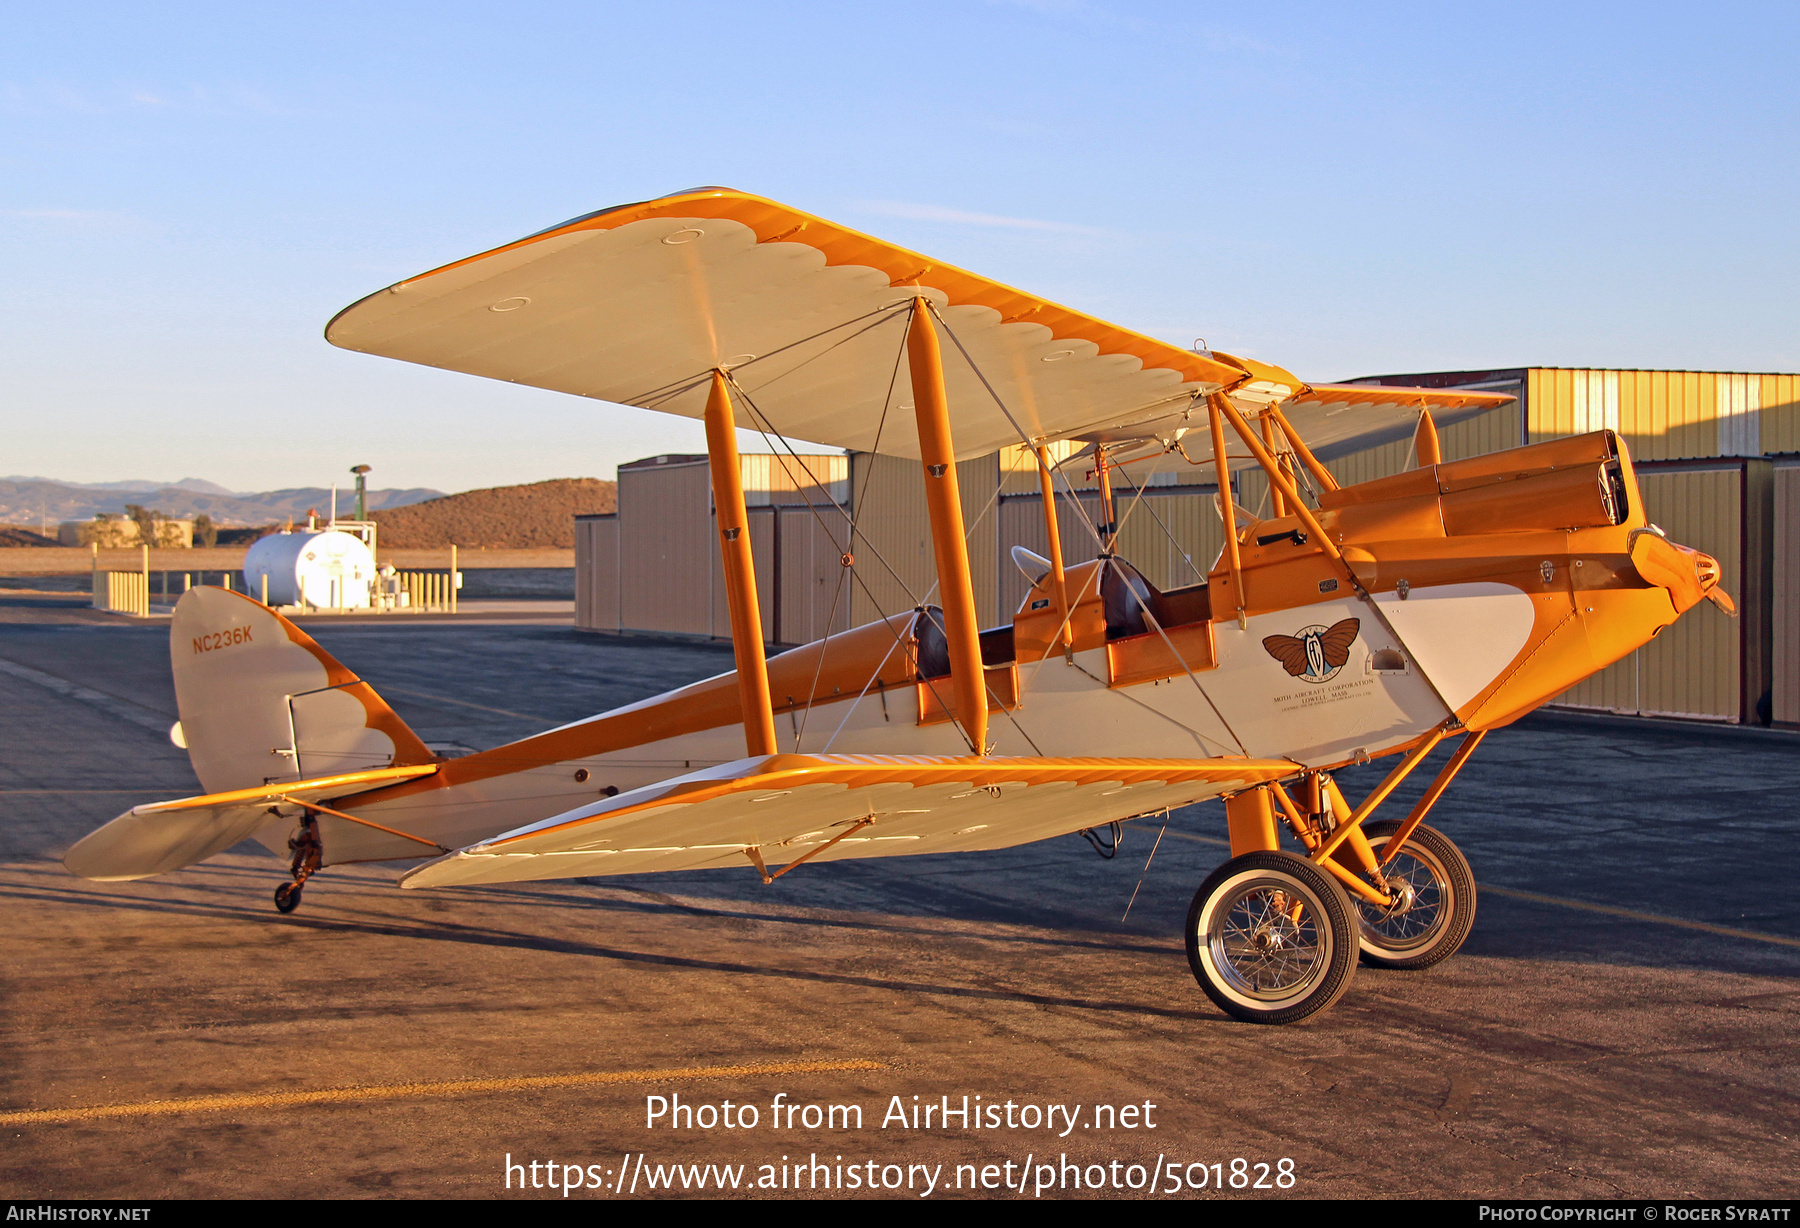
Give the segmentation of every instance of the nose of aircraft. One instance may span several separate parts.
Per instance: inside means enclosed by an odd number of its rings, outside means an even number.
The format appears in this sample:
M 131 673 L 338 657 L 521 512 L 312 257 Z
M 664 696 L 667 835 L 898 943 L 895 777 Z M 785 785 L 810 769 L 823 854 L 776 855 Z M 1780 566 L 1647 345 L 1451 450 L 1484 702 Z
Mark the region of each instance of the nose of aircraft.
M 1669 541 L 1656 530 L 1641 529 L 1634 532 L 1630 550 L 1631 561 L 1643 578 L 1668 590 L 1677 613 L 1683 613 L 1704 598 L 1710 600 L 1727 614 L 1736 615 L 1735 603 L 1727 592 L 1719 586 L 1720 568 L 1716 558 L 1701 552 Z

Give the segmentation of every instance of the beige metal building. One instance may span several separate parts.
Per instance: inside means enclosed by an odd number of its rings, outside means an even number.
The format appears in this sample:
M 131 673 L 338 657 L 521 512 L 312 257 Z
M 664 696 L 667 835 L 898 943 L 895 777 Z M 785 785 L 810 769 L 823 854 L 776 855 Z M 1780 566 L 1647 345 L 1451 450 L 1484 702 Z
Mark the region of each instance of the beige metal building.
M 1800 458 L 1784 457 L 1776 461 L 1773 476 L 1773 510 L 1771 586 L 1771 658 L 1772 672 L 1771 713 L 1776 726 L 1800 729 Z
M 1512 393 L 1516 402 L 1440 428 L 1442 454 L 1452 460 L 1600 428 L 1616 429 L 1632 449 L 1650 519 L 1676 540 L 1715 555 L 1742 615 L 1734 620 L 1704 602 L 1656 641 L 1562 696 L 1562 705 L 1618 713 L 1800 727 L 1800 376 L 1783 374 L 1518 368 L 1379 376 L 1350 382 L 1400 386 L 1467 387 Z M 793 644 L 937 599 L 935 568 L 918 462 L 860 454 L 743 457 L 765 633 L 770 643 Z M 704 456 L 654 457 L 621 467 L 618 515 L 582 518 L 578 527 L 578 625 L 592 629 L 726 637 L 728 625 L 718 551 L 711 537 L 710 485 Z M 1209 571 L 1223 544 L 1210 464 L 1191 467 L 1177 454 L 1127 469 L 1116 480 L 1118 552 L 1161 589 L 1196 583 Z M 1009 620 L 1027 586 L 1009 557 L 1011 546 L 1047 551 L 1035 459 L 1023 448 L 1011 448 L 959 464 L 958 473 L 979 620 L 987 627 Z M 1078 459 L 1059 468 L 1058 487 L 1075 493 L 1080 508 L 1063 499 L 1057 519 L 1066 558 L 1071 564 L 1095 557 L 1101 516 L 1094 478 Z M 1320 458 L 1345 485 L 1397 473 L 1413 464 L 1410 436 Z M 1238 475 L 1237 502 L 1266 515 L 1269 495 L 1260 470 Z M 1070 459 L 1077 447 L 1058 444 L 1051 459 Z
M 619 466 L 617 513 L 576 517 L 576 626 L 584 630 L 728 639 L 729 616 L 714 523 L 708 462 L 704 455 L 661 455 Z M 838 453 L 791 456 L 752 454 L 741 457 L 765 639 L 772 643 L 802 643 L 850 626 L 849 577 L 841 561 L 848 537 L 840 508 L 849 502 L 849 459 Z

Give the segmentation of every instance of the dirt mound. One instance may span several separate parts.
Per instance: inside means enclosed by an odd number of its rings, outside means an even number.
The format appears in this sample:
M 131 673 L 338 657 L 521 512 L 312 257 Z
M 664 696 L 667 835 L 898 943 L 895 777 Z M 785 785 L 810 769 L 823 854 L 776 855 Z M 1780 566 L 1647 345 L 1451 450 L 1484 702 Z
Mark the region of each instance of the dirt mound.
M 379 545 L 385 549 L 413 549 L 459 547 L 497 549 L 572 548 L 574 544 L 574 516 L 616 511 L 616 482 L 584 478 L 554 480 L 525 485 L 475 490 L 372 513 L 379 526 Z
M 13 525 L 0 525 L 0 547 L 55 547 L 60 544 L 56 538 L 42 535 L 36 531 Z

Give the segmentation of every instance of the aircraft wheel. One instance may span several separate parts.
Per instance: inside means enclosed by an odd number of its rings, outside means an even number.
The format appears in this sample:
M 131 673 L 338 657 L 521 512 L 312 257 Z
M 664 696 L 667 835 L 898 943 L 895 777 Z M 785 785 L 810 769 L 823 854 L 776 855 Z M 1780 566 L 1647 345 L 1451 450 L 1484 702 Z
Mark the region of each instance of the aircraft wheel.
M 1361 959 L 1374 967 L 1403 970 L 1424 969 L 1445 960 L 1459 949 L 1471 930 L 1476 908 L 1476 887 L 1470 866 L 1455 844 L 1439 830 L 1422 824 L 1415 829 L 1386 874 L 1390 890 L 1398 890 L 1401 900 L 1389 909 L 1358 900 Z M 1368 824 L 1364 830 L 1378 859 L 1400 824 L 1397 820 Z
M 302 892 L 300 885 L 290 882 L 284 882 L 275 889 L 274 900 L 278 912 L 285 914 L 292 913 L 301 904 Z
M 1279 1024 L 1295 1022 L 1333 1005 L 1349 986 L 1356 966 L 1355 921 L 1344 893 L 1333 878 L 1305 859 L 1287 852 L 1259 851 L 1236 857 L 1216 869 L 1203 883 L 1190 906 L 1185 932 L 1191 969 L 1208 997 L 1228 1014 L 1248 1022 Z

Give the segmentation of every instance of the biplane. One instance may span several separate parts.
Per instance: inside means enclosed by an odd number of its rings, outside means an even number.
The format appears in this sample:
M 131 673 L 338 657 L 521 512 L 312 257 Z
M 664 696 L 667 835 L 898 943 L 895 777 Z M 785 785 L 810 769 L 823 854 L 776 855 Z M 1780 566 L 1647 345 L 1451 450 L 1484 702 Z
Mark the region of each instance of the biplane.
M 1184 930 L 1193 975 L 1218 1007 L 1244 1021 L 1291 1023 L 1337 1001 L 1358 964 L 1424 969 L 1452 955 L 1471 930 L 1477 886 L 1457 846 L 1423 820 L 1485 736 L 1643 644 L 1705 597 L 1730 610 L 1716 562 L 1649 525 L 1625 443 L 1607 430 L 1444 462 L 1437 428 L 1506 402 L 1490 392 L 1308 383 L 1267 363 L 1156 340 L 754 195 L 708 187 L 591 214 L 379 290 L 338 313 L 325 337 L 346 349 L 704 420 L 737 670 L 487 751 L 446 760 L 430 751 L 369 685 L 281 615 L 238 592 L 200 587 L 181 598 L 170 627 L 180 732 L 206 795 L 133 808 L 72 847 L 67 868 L 91 879 L 135 879 L 187 867 L 250 836 L 292 860 L 275 905 L 290 912 L 311 876 L 329 864 L 417 859 L 398 881 L 405 889 L 739 866 L 772 880 L 809 862 L 1005 848 L 1223 798 L 1231 857 L 1199 885 Z M 735 429 L 914 460 L 928 510 L 937 584 L 877 620 L 771 657 L 765 651 Z M 1009 624 L 983 629 L 977 619 L 956 462 L 1013 445 L 1034 458 L 1049 552 L 1013 551 L 1031 586 Z M 1215 489 L 1224 546 L 1198 583 L 1161 591 L 1117 552 L 1119 526 L 1144 491 L 1135 474 L 1158 465 L 1194 466 Z M 1319 455 L 1411 435 L 1417 464 L 1393 477 L 1341 486 Z M 1055 507 L 1075 497 L 1074 469 L 1101 500 L 1092 560 L 1065 563 Z M 1408 814 L 1377 818 L 1396 788 L 1449 738 L 1460 742 Z M 1352 805 L 1333 773 L 1386 756 L 1395 762 L 1379 785 Z M 1232 495 L 1241 471 L 1260 470 L 1268 493 L 1254 513 Z M 864 534 L 842 556 L 849 573 L 889 566 Z

